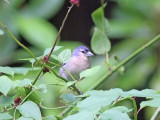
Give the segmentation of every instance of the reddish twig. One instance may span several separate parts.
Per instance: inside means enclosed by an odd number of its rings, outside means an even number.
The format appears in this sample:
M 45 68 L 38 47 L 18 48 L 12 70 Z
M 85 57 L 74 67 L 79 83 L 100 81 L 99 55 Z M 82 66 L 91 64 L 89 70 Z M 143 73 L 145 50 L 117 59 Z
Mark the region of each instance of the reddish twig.
M 74 5 L 73 3 L 70 8 L 69 6 L 69 8 L 65 17 L 59 30 L 54 43 L 50 52 L 47 59 L 46 58 L 46 63 L 48 61 L 55 47 L 59 37 L 63 29 L 65 23 L 70 12 Z

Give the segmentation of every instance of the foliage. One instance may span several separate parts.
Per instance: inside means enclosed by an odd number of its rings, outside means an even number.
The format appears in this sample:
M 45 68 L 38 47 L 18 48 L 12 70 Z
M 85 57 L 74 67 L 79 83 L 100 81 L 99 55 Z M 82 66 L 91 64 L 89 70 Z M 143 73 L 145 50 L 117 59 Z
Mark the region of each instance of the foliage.
M 20 52 L 22 55 L 20 61 L 30 65 L 30 67 L 7 67 L 0 66 L 0 119 L 37 120 L 57 120 L 61 119 L 68 120 L 121 120 L 137 120 L 137 116 L 141 109 L 148 107 L 159 107 L 160 96 L 159 91 L 147 88 L 140 90 L 132 89 L 138 86 L 140 82 L 146 81 L 147 75 L 153 73 L 156 59 L 154 48 L 150 49 L 149 53 L 155 56 L 149 56 L 144 53 L 138 56 L 139 60 L 136 62 L 137 66 L 133 63 L 126 67 L 127 70 L 124 74 L 124 65 L 130 61 L 147 48 L 160 39 L 160 34 L 147 43 L 147 38 L 151 38 L 160 29 L 152 29 L 152 27 L 156 28 L 156 25 L 149 16 L 155 17 L 157 16 L 152 16 L 151 13 L 142 12 L 142 8 L 134 1 L 118 0 L 117 3 L 120 7 L 114 8 L 113 13 L 114 17 L 109 20 L 105 17 L 105 13 L 104 11 L 107 4 L 102 0 L 102 4 L 100 8 L 96 9 L 91 16 L 94 23 L 94 29 L 91 41 L 91 48 L 97 55 L 93 58 L 91 58 L 92 63 L 92 67 L 80 73 L 80 77 L 81 81 L 78 81 L 70 74 L 74 81 L 68 81 L 60 77 L 57 70 L 58 69 L 71 58 L 71 51 L 70 47 L 63 46 L 62 42 L 58 39 L 64 24 L 73 6 L 76 5 L 74 0 L 70 1 L 71 5 L 67 13 L 60 30 L 57 32 L 56 28 L 46 20 L 55 14 L 60 8 L 64 1 L 62 0 L 51 0 L 41 1 L 31 0 L 28 4 L 23 1 L 16 0 L 7 2 L 3 1 L 0 1 L 5 6 L 7 6 L 8 11 L 3 12 L 4 7 L 0 7 L 0 15 L 1 19 L 7 26 L 0 22 L 0 39 L 3 41 L 7 41 L 0 45 L 0 55 L 3 56 L 5 54 L 0 60 L 5 60 L 9 57 L 11 59 L 6 53 L 6 45 L 11 44 L 11 48 L 7 49 L 9 52 L 14 50 L 16 51 L 16 58 L 19 58 Z M 142 0 L 138 3 L 144 6 L 144 10 L 151 9 L 150 4 L 153 6 L 160 3 L 157 1 Z M 33 46 L 27 47 L 22 44 L 20 40 L 18 42 L 19 34 Z M 116 46 L 111 46 L 111 39 L 121 38 L 125 39 Z M 98 88 L 103 85 L 103 87 L 107 85 L 106 84 L 111 86 L 115 89 L 103 90 L 92 90 Z M 61 104 L 65 104 L 65 106 L 55 107 L 44 107 L 55 105 L 57 96 L 60 100 Z M 137 107 L 136 98 L 146 98 L 140 104 L 140 108 Z M 15 50 L 16 44 L 12 42 L 13 40 L 25 50 Z M 113 75 L 117 70 L 122 76 L 118 75 Z M 130 105 L 124 104 L 127 100 L 131 102 Z M 79 45 L 75 42 L 71 42 L 71 45 L 75 44 L 75 47 Z M 111 76 L 113 76 L 112 81 L 107 80 Z M 5 21 L 6 16 L 12 18 Z M 26 6 L 21 8 L 21 4 L 26 4 Z M 40 8 L 45 10 L 39 13 Z M 33 53 L 34 50 L 40 51 L 36 53 Z M 8 61 L 4 61 L 3 65 L 9 62 Z M 146 22 L 144 22 L 144 18 L 148 18 Z M 119 88 L 115 88 L 116 83 Z M 12 16 L 17 17 L 14 20 Z M 63 111 L 59 111 L 59 109 L 64 109 Z M 28 52 L 29 56 L 24 53 Z M 127 92 L 123 90 L 127 88 Z M 1 15 L 6 14 L 5 17 Z M 66 93 L 67 89 L 70 91 Z M 159 77 L 155 76 L 154 79 Z M 142 42 L 136 42 L 140 40 Z M 146 44 L 142 46 L 145 42 Z M 59 93 L 62 95 L 57 95 Z

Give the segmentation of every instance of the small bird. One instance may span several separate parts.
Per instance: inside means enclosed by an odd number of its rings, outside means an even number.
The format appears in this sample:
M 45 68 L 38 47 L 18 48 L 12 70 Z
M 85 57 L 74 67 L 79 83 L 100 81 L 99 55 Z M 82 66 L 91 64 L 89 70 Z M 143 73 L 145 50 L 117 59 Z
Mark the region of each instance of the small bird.
M 73 80 L 67 72 L 69 72 L 75 79 L 79 80 L 79 74 L 83 71 L 89 68 L 90 68 L 90 62 L 88 58 L 89 56 L 93 56 L 93 52 L 92 54 L 89 49 L 87 47 L 83 46 L 78 46 L 80 47 L 75 48 L 72 53 L 71 59 L 66 63 L 63 64 L 59 71 L 59 75 L 64 78 L 68 80 L 72 80 L 71 79 Z

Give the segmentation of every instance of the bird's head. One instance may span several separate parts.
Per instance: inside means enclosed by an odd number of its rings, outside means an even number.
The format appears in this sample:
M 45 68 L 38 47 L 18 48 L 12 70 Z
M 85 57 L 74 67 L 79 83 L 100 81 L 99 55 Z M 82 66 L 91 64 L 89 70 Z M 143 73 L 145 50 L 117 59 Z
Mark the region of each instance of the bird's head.
M 72 53 L 72 57 L 73 56 L 77 57 L 82 56 L 80 57 L 84 56 L 83 57 L 93 56 L 93 52 L 92 54 L 89 49 L 87 47 L 83 46 L 78 46 L 80 47 L 75 48 Z

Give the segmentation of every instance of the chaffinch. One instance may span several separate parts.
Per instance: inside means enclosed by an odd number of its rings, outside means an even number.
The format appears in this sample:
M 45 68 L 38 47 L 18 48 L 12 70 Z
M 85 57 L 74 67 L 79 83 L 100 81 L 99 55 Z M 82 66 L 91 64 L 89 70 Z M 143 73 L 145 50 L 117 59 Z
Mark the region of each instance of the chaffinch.
M 93 52 L 92 54 L 89 49 L 87 47 L 83 46 L 78 46 L 80 47 L 75 48 L 72 53 L 71 59 L 68 62 L 63 64 L 59 71 L 60 76 L 68 80 L 71 80 L 71 78 L 69 74 L 66 72 L 69 72 L 74 78 L 78 80 L 79 78 L 79 74 L 83 71 L 89 68 L 90 68 L 90 62 L 88 58 L 89 56 L 93 56 Z

